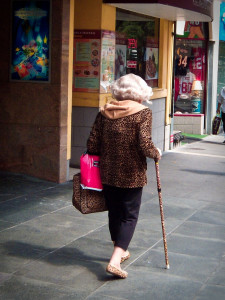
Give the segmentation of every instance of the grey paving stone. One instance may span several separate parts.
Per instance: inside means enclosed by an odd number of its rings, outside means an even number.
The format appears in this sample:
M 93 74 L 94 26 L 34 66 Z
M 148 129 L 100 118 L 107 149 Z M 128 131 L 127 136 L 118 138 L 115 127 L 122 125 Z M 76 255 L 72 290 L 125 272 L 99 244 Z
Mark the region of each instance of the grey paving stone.
M 131 244 L 136 247 L 140 247 L 143 249 L 147 249 L 153 246 L 161 237 L 161 236 L 160 232 L 151 232 L 151 231 L 147 229 L 143 230 L 139 230 L 140 227 L 138 227 L 137 230 L 135 230 L 134 236 L 133 236 Z
M 225 213 L 225 206 L 223 204 L 213 203 L 212 204 L 208 204 L 205 208 L 205 210 L 211 211 L 215 211 L 223 213 Z
M 150 246 L 148 242 L 150 239 L 154 242 L 155 242 L 161 239 L 162 235 L 161 222 L 160 224 L 159 217 L 158 219 L 153 221 L 153 220 L 140 219 L 136 227 L 132 241 L 132 243 L 134 242 L 140 246 L 145 248 L 149 248 Z
M 32 219 L 39 216 L 46 214 L 46 209 L 42 209 L 44 208 L 38 206 L 34 209 L 32 208 L 28 208 L 25 206 L 19 209 L 15 206 L 10 205 L 7 203 L 9 202 L 0 204 L 0 220 L 6 221 L 18 224 Z
M 152 232 L 153 234 L 157 232 L 162 236 L 162 227 L 160 213 L 159 215 L 150 217 L 146 214 L 145 216 L 140 218 L 137 225 L 137 229 L 138 231 L 140 227 L 140 230 L 148 230 Z M 166 233 L 168 233 L 172 231 L 179 226 L 184 222 L 184 219 L 174 218 L 166 217 L 164 221 L 165 225 L 165 229 Z
M 175 275 L 185 279 L 187 279 L 204 283 L 214 272 L 218 267 L 221 262 L 217 259 L 209 258 L 174 253 L 169 250 L 168 254 L 170 269 L 166 271 L 169 276 Z M 156 273 L 165 274 L 165 265 L 166 267 L 165 259 L 165 255 L 163 251 L 150 250 L 139 258 L 139 259 L 132 264 L 138 270 L 140 266 L 145 268 L 150 271 Z
M 225 287 L 220 286 L 208 285 L 204 287 L 203 287 L 200 292 L 198 296 L 194 299 L 197 300 L 213 300 L 211 299 L 218 300 L 224 300 L 225 298 Z
M 63 200 L 69 203 L 73 202 L 72 201 L 73 186 L 69 183 L 71 182 L 69 182 L 56 186 L 43 190 L 38 191 L 37 194 L 40 198 L 41 198 L 58 201 L 56 200 Z
M 225 225 L 225 212 L 221 212 L 206 210 L 203 210 L 196 212 L 196 214 L 192 216 L 189 220 L 203 223 L 215 224 L 220 225 Z
M 225 261 L 222 262 L 221 261 L 219 266 L 208 280 L 207 283 L 208 284 L 210 285 L 225 286 Z
M 92 300 L 100 300 L 98 299 L 105 300 L 128 300 L 127 298 L 123 298 L 119 296 L 114 297 L 114 296 L 105 295 L 104 293 L 93 293 L 95 294 L 91 294 L 87 299 Z
M 171 205 L 165 205 L 163 202 L 163 206 L 164 214 L 165 218 L 173 218 L 175 217 L 179 219 L 185 219 L 193 214 L 195 210 L 190 208 L 186 208 L 184 209 L 183 207 Z M 140 215 L 142 218 L 148 217 L 150 220 L 151 216 L 160 216 L 160 214 L 159 201 L 156 201 L 156 203 L 147 203 L 141 206 Z
M 117 299 L 121 299 L 134 300 L 138 299 L 147 300 L 151 299 L 158 300 L 189 300 L 193 298 L 201 287 L 201 283 L 189 280 L 184 279 L 176 276 L 171 276 L 165 269 L 165 274 L 154 273 L 148 270 L 144 267 L 139 267 L 138 269 L 134 266 L 127 268 L 128 274 L 129 272 L 127 280 L 116 279 L 104 285 L 86 299 L 104 299 L 108 299 L 107 296 Z M 108 275 L 109 278 L 113 276 Z
M 0 220 L 0 231 L 4 230 L 5 229 L 9 228 L 15 225 L 16 224 L 11 222 Z
M 6 273 L 0 272 L 0 287 L 2 285 L 4 281 L 9 280 L 12 275 L 8 273 Z
M 189 236 L 211 239 L 211 240 L 215 239 L 223 241 L 225 241 L 225 226 L 221 225 L 217 225 L 204 223 L 189 221 L 187 221 L 181 225 L 174 233 Z
M 92 233 L 91 234 L 77 240 L 64 247 L 60 248 L 54 253 L 59 256 L 66 256 L 66 257 L 78 260 L 94 261 L 102 263 L 106 266 L 112 254 L 113 248 L 112 242 L 108 240 L 101 240 Z M 133 241 L 129 246 L 129 250 L 131 255 L 130 259 L 123 263 L 123 267 L 131 263 L 145 251 L 142 246 L 137 246 Z
M 103 241 L 96 239 L 93 238 L 92 234 L 89 235 L 81 238 L 71 243 L 66 246 L 59 249 L 55 252 L 58 256 L 64 256 L 68 258 L 79 260 L 93 261 L 108 262 L 113 250 L 113 246 L 112 242 L 108 241 Z
M 67 203 L 69 202 L 64 199 L 59 197 L 57 199 L 51 198 L 42 197 L 37 194 L 33 195 L 27 195 L 20 197 L 18 197 L 7 202 L 8 205 L 16 207 L 18 209 L 22 209 L 20 210 L 27 209 L 35 209 L 39 208 L 42 209 L 47 212 L 55 211 L 56 210 L 67 206 L 71 204 L 72 203 Z
M 108 219 L 107 212 L 94 213 L 88 214 L 83 214 L 80 212 L 74 207 L 73 207 L 71 203 L 71 206 L 68 206 L 57 211 L 57 214 L 61 214 L 65 216 L 78 217 L 84 221 L 84 222 L 95 221 L 99 222 L 103 224 L 104 224 L 108 223 Z
M 0 237 L 1 243 L 12 241 L 17 241 L 22 242 L 28 245 L 28 247 L 46 248 L 48 252 L 56 248 L 61 247 L 73 241 L 77 238 L 86 234 L 92 231 L 102 225 L 102 223 L 97 223 L 97 221 L 88 221 L 84 222 L 78 218 L 60 215 L 61 214 L 50 213 L 38 218 L 36 218 L 25 223 L 9 229 L 0 232 Z
M 7 190 L 5 193 L 1 193 L 0 196 L 0 203 L 6 202 L 12 200 L 10 199 L 15 199 L 15 198 L 23 196 L 24 195 L 16 193 L 12 194 L 14 193 L 9 193 Z
M 219 241 L 203 239 L 192 237 L 182 236 L 174 234 L 172 234 L 167 238 L 168 250 L 169 251 L 176 253 L 185 254 L 193 256 L 198 256 L 218 259 L 222 259 L 222 258 L 225 253 L 225 242 Z M 159 244 L 157 244 L 153 249 L 159 250 L 163 251 L 163 247 Z
M 10 280 L 4 282 L 0 287 L 0 298 L 6 300 L 16 300 L 14 299 L 23 300 L 51 300 L 55 299 L 70 300 L 72 299 L 79 300 L 85 299 L 85 294 L 80 293 L 74 289 L 68 287 L 64 287 L 60 285 L 57 285 L 42 281 L 35 280 L 27 278 L 17 276 L 13 276 Z
M 52 283 L 58 285 L 75 289 L 79 294 L 87 296 L 99 287 L 108 280 L 107 275 L 105 271 L 106 263 L 99 261 L 95 261 L 91 259 L 87 261 L 78 259 L 76 257 L 60 256 L 54 253 L 43 258 L 43 260 L 39 260 L 35 262 L 26 265 L 14 274 L 17 276 L 38 280 L 48 283 Z
M 163 203 L 166 205 L 178 206 L 183 208 L 184 209 L 189 208 L 194 210 L 197 209 L 197 210 L 206 206 L 208 204 L 203 201 L 199 200 L 197 200 L 191 197 L 190 198 L 182 197 L 178 196 L 180 195 L 174 196 L 169 196 L 165 195 L 163 198 Z
M 17 241 L 7 241 L 9 242 L 1 243 L 0 246 L 0 270 L 3 272 L 12 273 L 16 271 L 26 264 L 32 261 L 36 260 L 42 256 L 46 255 L 49 251 L 49 249 L 40 246 L 35 248 L 33 245 L 31 245 Z
M 150 186 L 146 186 L 143 188 L 142 199 L 142 204 L 146 203 L 146 202 L 150 203 L 151 201 L 151 203 L 155 201 L 157 201 L 158 197 L 157 199 L 157 194 L 156 190 L 152 191 L 149 187 Z
M 88 233 L 86 237 L 91 237 L 91 239 L 98 240 L 101 244 L 101 242 L 105 243 L 103 242 L 110 242 L 110 244 L 112 243 L 108 227 L 108 224 L 104 224 L 104 226 L 102 226 L 96 229 L 92 232 Z
M 0 183 L 0 191 L 1 195 L 4 192 L 13 194 L 18 195 L 22 195 L 30 193 L 35 193 L 41 190 L 56 186 L 58 184 L 50 182 L 41 180 L 39 180 L 39 179 L 27 176 L 28 177 L 23 176 L 15 178 L 12 174 L 12 178 L 7 177 L 1 180 Z

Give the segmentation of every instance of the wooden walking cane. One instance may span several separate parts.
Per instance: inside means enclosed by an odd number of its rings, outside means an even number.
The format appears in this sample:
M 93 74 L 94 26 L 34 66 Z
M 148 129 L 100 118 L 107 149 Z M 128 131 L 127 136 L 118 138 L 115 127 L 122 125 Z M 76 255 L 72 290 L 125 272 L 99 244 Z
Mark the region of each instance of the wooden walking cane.
M 166 269 L 168 269 L 170 268 L 169 264 L 168 255 L 167 245 L 165 229 L 164 216 L 163 209 L 162 196 L 161 191 L 161 187 L 159 171 L 159 162 L 157 161 L 155 161 L 156 174 L 157 184 L 159 200 L 160 212 L 161 218 L 162 230 L 164 246 L 165 258 L 166 265 Z

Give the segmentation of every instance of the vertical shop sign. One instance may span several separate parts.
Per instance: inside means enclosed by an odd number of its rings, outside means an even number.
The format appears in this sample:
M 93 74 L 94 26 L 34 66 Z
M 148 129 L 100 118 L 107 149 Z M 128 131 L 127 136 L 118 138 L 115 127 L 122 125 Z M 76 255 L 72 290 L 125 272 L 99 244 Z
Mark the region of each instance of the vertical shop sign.
M 100 68 L 100 44 L 101 30 L 80 30 L 74 32 L 74 53 L 73 76 L 73 91 L 82 92 L 99 92 Z
M 50 0 L 34 1 L 18 1 L 12 0 L 12 40 L 11 63 L 11 79 L 14 80 L 39 81 L 49 81 L 49 36 L 50 32 L 49 28 L 50 24 Z
M 106 93 L 110 92 L 109 85 L 113 82 L 114 78 L 115 66 L 115 32 L 111 31 L 104 31 L 106 30 L 102 31 L 102 40 L 101 47 L 102 45 L 101 52 L 101 69 L 100 92 L 102 93 Z
M 128 49 L 127 64 L 127 68 L 132 69 L 136 69 L 137 67 L 137 43 L 138 43 L 137 39 L 133 38 L 129 38 L 128 41 Z
M 126 34 L 124 33 L 118 33 L 120 32 L 116 33 L 116 39 L 115 58 L 115 80 L 116 80 L 121 77 L 121 76 L 126 75 L 126 59 L 127 45 L 127 41 Z

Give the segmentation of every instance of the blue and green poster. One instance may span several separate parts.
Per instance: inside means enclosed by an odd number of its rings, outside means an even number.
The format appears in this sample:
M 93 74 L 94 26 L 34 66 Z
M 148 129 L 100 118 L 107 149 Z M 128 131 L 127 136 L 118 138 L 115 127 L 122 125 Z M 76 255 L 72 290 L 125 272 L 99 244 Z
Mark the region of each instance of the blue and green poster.
M 49 31 L 50 19 L 50 0 L 28 1 L 22 1 L 12 0 L 12 39 L 11 74 L 11 79 L 15 80 L 38 81 L 49 81 L 49 37 L 50 29 Z

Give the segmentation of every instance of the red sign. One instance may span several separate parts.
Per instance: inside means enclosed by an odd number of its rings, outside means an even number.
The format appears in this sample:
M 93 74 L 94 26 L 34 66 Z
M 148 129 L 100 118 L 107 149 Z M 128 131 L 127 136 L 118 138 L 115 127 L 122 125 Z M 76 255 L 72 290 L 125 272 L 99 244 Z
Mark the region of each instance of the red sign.
M 137 40 L 135 39 L 128 39 L 128 48 L 131 49 L 137 49 Z
M 127 68 L 136 68 L 137 66 L 137 61 L 127 61 Z

